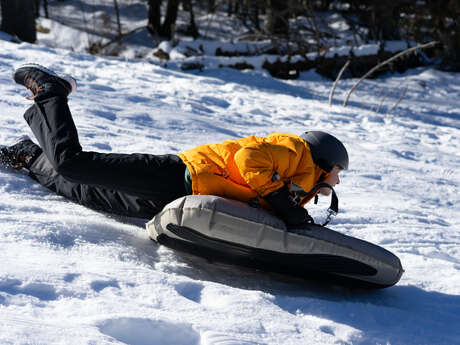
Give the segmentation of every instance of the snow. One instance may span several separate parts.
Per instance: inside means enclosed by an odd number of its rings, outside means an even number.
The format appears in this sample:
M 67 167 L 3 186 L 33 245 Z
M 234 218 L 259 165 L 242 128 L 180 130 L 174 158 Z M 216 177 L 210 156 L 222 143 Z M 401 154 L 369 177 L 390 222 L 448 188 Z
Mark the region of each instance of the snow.
M 98 42 L 103 43 L 107 42 L 108 40 L 93 34 L 82 35 L 81 31 L 55 21 L 43 18 L 39 18 L 38 23 L 49 31 L 44 33 L 40 32 L 37 33 L 37 38 L 41 45 L 42 44 L 51 47 L 62 48 L 81 52 L 85 51 L 89 44 Z
M 215 66 L 229 63 L 227 58 L 205 56 L 188 58 L 206 64 L 204 71 L 181 72 L 180 63 L 168 62 L 167 68 L 154 59 L 135 59 L 134 49 L 119 58 L 90 56 L 77 49 L 73 51 L 50 46 L 10 43 L 8 34 L 0 36 L 0 144 L 10 144 L 22 134 L 32 135 L 21 115 L 32 104 L 24 98 L 28 91 L 13 82 L 11 77 L 14 67 L 25 62 L 37 62 L 77 78 L 79 89 L 68 98 L 84 149 L 109 152 L 177 153 L 200 144 L 253 135 L 265 135 L 273 131 L 300 133 L 308 129 L 325 129 L 343 140 L 350 153 L 350 170 L 343 173 L 336 189 L 340 200 L 340 213 L 329 226 L 333 229 L 383 246 L 400 257 L 406 273 L 395 287 L 377 291 L 361 291 L 211 262 L 157 245 L 148 238 L 143 220 L 122 218 L 92 211 L 53 194 L 23 175 L 0 168 L 0 344 L 13 344 L 246 345 L 268 344 L 460 344 L 460 182 L 460 80 L 457 74 L 422 68 L 365 81 L 352 95 L 346 109 L 342 105 L 347 93 L 357 80 L 341 80 L 335 92 L 333 106 L 327 104 L 332 82 L 310 71 L 302 73 L 298 80 L 284 81 L 271 78 L 268 73 L 258 68 L 241 72 Z M 316 220 L 323 220 L 329 200 L 321 197 L 319 205 L 308 205 Z M 81 43 L 86 38 L 69 29 L 65 34 Z M 395 110 L 389 112 L 407 86 L 407 94 Z M 215 48 L 203 40 L 205 52 Z M 168 47 L 164 49 L 181 51 L 181 46 Z

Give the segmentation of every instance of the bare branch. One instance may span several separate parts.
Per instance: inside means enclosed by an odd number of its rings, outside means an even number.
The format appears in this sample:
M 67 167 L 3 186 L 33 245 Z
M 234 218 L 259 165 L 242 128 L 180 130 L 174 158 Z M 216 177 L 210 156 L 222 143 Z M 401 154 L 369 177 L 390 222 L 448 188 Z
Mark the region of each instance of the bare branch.
M 405 96 L 408 89 L 408 85 L 406 85 L 406 86 L 402 93 L 400 97 L 393 107 L 385 113 L 385 116 L 390 113 L 398 106 Z
M 388 89 L 388 90 L 382 99 L 380 103 L 375 111 L 377 113 L 379 113 L 382 106 L 385 100 L 393 93 L 394 89 Z
M 382 87 L 379 92 L 377 98 L 378 100 L 381 97 L 385 89 L 385 87 Z M 379 106 L 378 104 L 374 109 L 374 113 L 375 112 L 378 110 L 376 109 L 380 109 L 380 107 L 383 102 L 382 100 Z
M 345 70 L 348 66 L 350 64 L 351 60 L 347 60 L 347 61 L 341 69 L 331 89 L 329 97 L 329 105 L 332 105 L 333 96 L 335 89 Z
M 414 51 L 418 49 L 422 49 L 434 46 L 435 45 L 439 43 L 437 41 L 433 41 L 428 43 L 416 46 L 408 49 L 399 53 L 379 64 L 374 67 L 363 76 L 352 88 L 348 93 L 344 102 L 343 106 L 346 107 L 350 96 L 353 91 L 358 87 L 361 82 L 378 69 L 402 56 Z

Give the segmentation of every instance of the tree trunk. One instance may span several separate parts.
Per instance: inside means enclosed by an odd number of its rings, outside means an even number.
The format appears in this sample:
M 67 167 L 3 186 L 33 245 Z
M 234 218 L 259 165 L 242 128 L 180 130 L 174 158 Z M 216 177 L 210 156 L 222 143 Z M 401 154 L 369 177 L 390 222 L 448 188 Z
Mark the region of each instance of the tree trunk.
M 35 16 L 37 19 L 40 15 L 40 6 L 41 0 L 34 0 L 35 4 Z
M 234 4 L 234 0 L 228 0 L 227 5 L 227 16 L 229 16 L 229 17 L 233 15 L 234 11 L 233 6 L 234 8 L 233 2 Z
M 435 34 L 442 45 L 442 68 L 453 71 L 460 72 L 460 21 L 457 13 L 460 13 L 460 4 L 456 1 L 451 0 L 447 3 L 439 3 L 438 1 L 430 0 L 428 2 L 429 12 L 431 19 L 431 26 Z
M 161 0 L 148 0 L 148 21 L 147 28 L 152 35 L 160 35 L 161 25 Z
M 241 15 L 240 14 L 240 12 L 241 2 L 243 0 L 234 0 L 233 14 L 237 16 Z
M 193 7 L 192 0 L 183 0 L 183 3 L 184 9 L 188 11 L 190 15 L 190 20 L 188 30 L 187 30 L 190 35 L 195 39 L 197 39 L 199 35 L 199 32 L 195 22 L 194 12 Z
M 37 38 L 35 23 L 35 17 L 36 13 L 34 0 L 1 0 L 1 13 L 2 21 L 1 30 L 6 32 L 12 35 L 16 35 L 21 40 L 27 42 L 34 43 Z
M 259 13 L 259 5 L 260 1 L 254 0 L 249 0 L 248 3 L 248 12 L 249 18 L 251 22 L 256 29 L 256 30 L 260 30 Z
M 120 17 L 119 11 L 118 0 L 113 0 L 114 2 L 114 6 L 116 18 L 117 28 L 118 45 L 121 46 L 122 42 L 122 33 Z
M 44 5 L 45 18 L 49 19 L 48 3 L 48 0 L 44 0 L 44 4 L 43 7 Z
M 376 1 L 372 7 L 371 14 L 371 29 L 369 32 L 371 35 L 370 39 L 379 40 L 399 40 L 400 36 L 398 24 L 399 16 L 399 0 L 391 0 L 393 1 L 386 2 Z
M 179 4 L 181 0 L 168 0 L 167 5 L 164 21 L 161 27 L 161 36 L 168 38 L 169 40 L 173 39 L 175 22 L 176 22 Z
M 267 13 L 266 30 L 268 34 L 280 37 L 288 37 L 289 31 L 289 10 L 288 1 L 282 0 L 267 0 Z
M 208 5 L 208 13 L 215 13 L 216 5 L 215 0 L 209 0 L 207 1 Z

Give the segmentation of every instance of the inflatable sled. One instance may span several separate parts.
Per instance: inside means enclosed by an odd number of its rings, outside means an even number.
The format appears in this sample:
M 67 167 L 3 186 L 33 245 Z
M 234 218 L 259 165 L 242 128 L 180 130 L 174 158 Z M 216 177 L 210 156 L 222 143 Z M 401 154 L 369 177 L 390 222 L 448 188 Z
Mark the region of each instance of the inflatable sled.
M 378 288 L 392 286 L 398 282 L 403 272 L 400 260 L 395 255 L 381 247 L 362 240 L 345 235 L 316 224 L 300 229 L 287 229 L 283 221 L 262 208 L 254 208 L 242 202 L 215 196 L 189 195 L 176 200 L 169 204 L 146 225 L 151 239 L 172 248 L 187 251 L 219 261 L 229 262 L 292 275 L 310 280 L 314 278 L 327 279 L 333 282 L 352 286 Z

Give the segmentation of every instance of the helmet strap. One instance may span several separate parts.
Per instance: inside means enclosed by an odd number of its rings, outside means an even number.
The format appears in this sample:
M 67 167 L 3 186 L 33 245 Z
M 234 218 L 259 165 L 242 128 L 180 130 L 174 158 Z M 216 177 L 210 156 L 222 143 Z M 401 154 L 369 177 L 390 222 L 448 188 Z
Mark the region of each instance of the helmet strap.
M 311 198 L 315 193 L 319 191 L 320 188 L 329 188 L 331 191 L 331 203 L 328 209 L 328 214 L 325 222 L 321 226 L 326 226 L 330 222 L 332 218 L 338 214 L 338 198 L 336 192 L 330 184 L 323 182 L 318 182 L 308 193 L 303 190 L 299 191 L 298 189 L 296 192 L 297 195 L 303 197 L 302 201 L 307 198 Z M 317 202 L 317 193 L 315 196 L 315 205 Z

